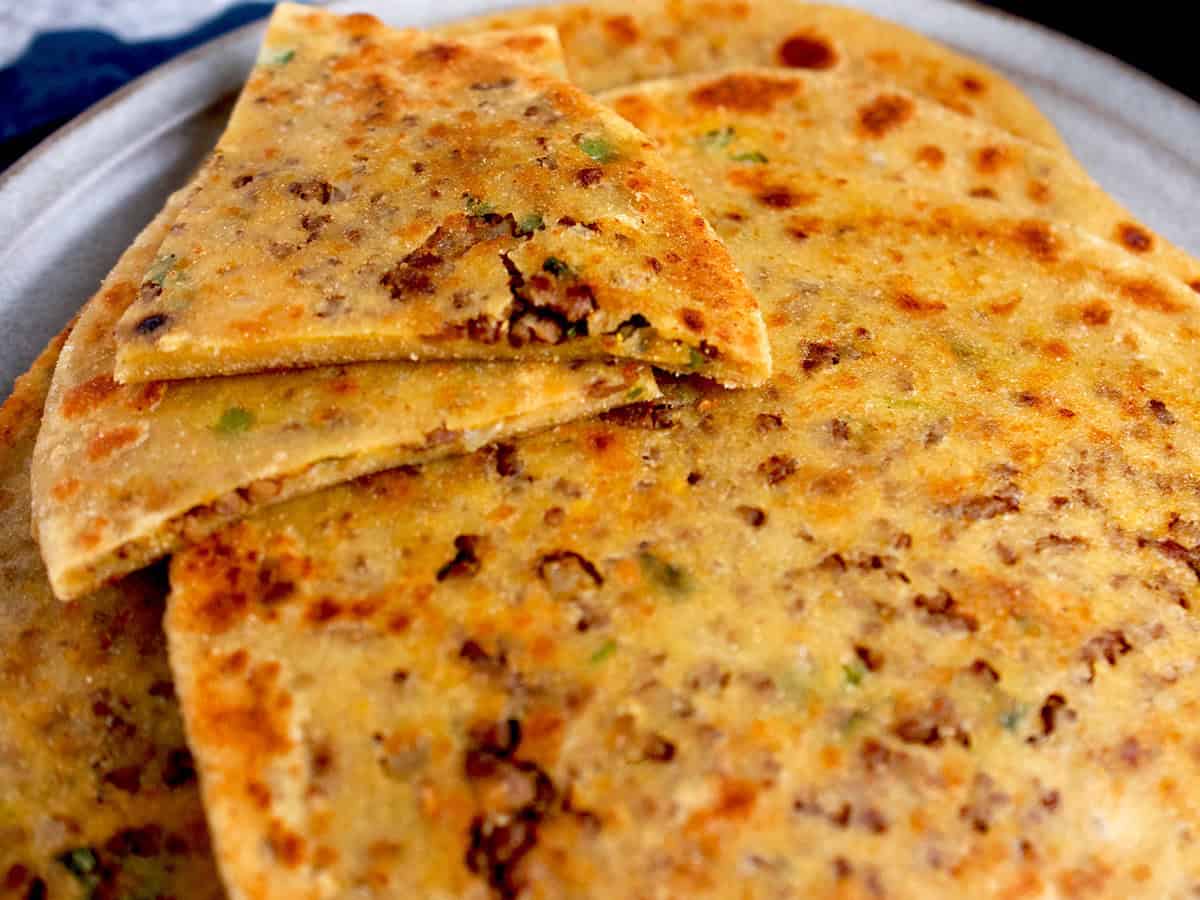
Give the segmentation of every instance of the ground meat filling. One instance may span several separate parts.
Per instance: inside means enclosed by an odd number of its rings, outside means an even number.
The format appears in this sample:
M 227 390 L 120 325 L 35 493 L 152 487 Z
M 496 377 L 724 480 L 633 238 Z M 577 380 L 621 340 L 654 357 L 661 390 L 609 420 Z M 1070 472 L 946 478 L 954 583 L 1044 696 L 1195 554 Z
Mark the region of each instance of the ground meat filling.
M 508 340 L 512 346 L 519 347 L 532 343 L 560 344 L 571 337 L 588 336 L 588 317 L 597 307 L 592 289 L 564 272 L 554 273 L 555 266 L 526 278 L 506 255 L 503 259 L 509 274 L 509 285 L 513 298 L 513 303 L 509 316 Z

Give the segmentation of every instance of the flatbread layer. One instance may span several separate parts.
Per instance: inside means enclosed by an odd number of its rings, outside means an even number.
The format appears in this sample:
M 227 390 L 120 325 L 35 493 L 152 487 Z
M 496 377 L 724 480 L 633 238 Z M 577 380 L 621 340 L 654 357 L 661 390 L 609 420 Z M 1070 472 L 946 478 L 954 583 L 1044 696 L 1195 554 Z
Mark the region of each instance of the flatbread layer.
M 1188 288 L 1089 234 L 977 200 L 937 196 L 893 181 L 778 167 L 770 174 L 777 191 L 809 198 L 802 210 L 759 200 L 740 163 L 717 156 L 690 183 L 758 292 L 771 332 L 776 373 L 762 390 L 729 393 L 687 382 L 665 391 L 671 399 L 520 440 L 505 474 L 484 454 L 376 476 L 267 511 L 174 558 L 167 625 L 173 663 L 223 874 L 236 897 L 418 896 L 431 897 L 747 897 L 1178 896 L 1200 883 L 1195 747 L 1200 746 L 1197 605 L 1200 601 L 1200 396 L 1193 383 L 1200 311 Z
M 659 78 L 748 66 L 766 66 L 840 72 L 867 80 L 892 82 L 960 112 L 1046 146 L 1067 149 L 1051 123 L 1017 87 L 986 66 L 906 28 L 854 9 L 786 0 L 609 0 L 593 3 L 548 5 L 470 19 L 448 27 L 450 33 L 473 33 L 484 29 L 555 26 L 563 43 L 572 80 L 585 90 L 596 92 Z
M 192 760 L 186 745 L 167 661 L 161 622 L 166 591 L 165 572 L 143 573 L 76 603 L 63 604 L 54 599 L 30 532 L 29 463 L 53 369 L 63 340 L 61 335 L 20 379 L 0 411 L 0 650 L 0 896 L 17 898 L 170 897 L 216 900 L 224 896 L 211 851 Z
M 865 171 L 946 192 L 1001 202 L 1013 211 L 1072 223 L 1108 240 L 1128 254 L 1157 264 L 1200 292 L 1200 263 L 1143 225 L 1087 175 L 1075 161 L 1060 152 L 1014 136 L 877 79 L 858 80 L 827 72 L 785 72 L 775 69 L 744 69 L 641 84 L 600 95 L 602 99 L 654 139 L 677 173 L 704 167 L 710 154 L 742 163 L 751 179 L 779 164 L 816 165 L 834 173 Z
M 660 395 L 649 368 L 630 363 L 579 362 L 575 363 L 397 362 L 365 363 L 231 377 L 121 385 L 114 379 L 115 325 L 135 297 L 139 282 L 196 186 L 179 191 L 125 253 L 81 315 L 59 360 L 32 466 L 33 508 L 40 546 L 55 592 L 63 599 L 76 599 L 259 507 L 370 472 L 474 450 L 492 441 Z
M 626 121 L 562 80 L 476 38 L 446 38 L 388 29 L 368 15 L 343 17 L 284 3 L 275 9 L 260 57 L 216 149 L 215 161 L 146 272 L 137 296 L 118 324 L 116 379 L 122 383 L 376 359 L 530 359 L 632 358 L 680 371 L 699 371 L 730 385 L 757 385 L 770 371 L 765 331 L 753 296 L 689 194 L 661 165 L 647 139 Z

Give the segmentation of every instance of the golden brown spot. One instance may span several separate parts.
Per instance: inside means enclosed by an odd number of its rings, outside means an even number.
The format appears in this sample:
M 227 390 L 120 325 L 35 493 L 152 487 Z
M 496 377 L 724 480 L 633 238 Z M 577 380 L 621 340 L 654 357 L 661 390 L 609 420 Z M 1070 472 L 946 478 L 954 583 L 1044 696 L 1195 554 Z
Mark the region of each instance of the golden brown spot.
M 972 74 L 961 76 L 960 83 L 963 89 L 968 93 L 974 95 L 979 95 L 985 92 L 986 86 L 982 79 Z
M 362 35 L 367 34 L 382 24 L 379 19 L 372 15 L 364 13 L 352 13 L 339 18 L 338 27 L 347 32 L 354 35 Z
M 1069 348 L 1063 341 L 1055 339 L 1046 342 L 1042 348 L 1045 355 L 1060 360 L 1070 358 L 1071 352 Z
M 245 649 L 238 649 L 229 655 L 221 664 L 221 670 L 223 674 L 230 675 L 236 675 L 245 671 L 249 660 L 249 655 Z
M 829 69 L 837 63 L 837 55 L 830 43 L 822 37 L 809 33 L 798 33 L 787 38 L 778 48 L 778 59 L 785 67 L 808 69 Z
M 87 452 L 88 459 L 93 462 L 97 462 L 106 458 L 114 453 L 135 443 L 142 434 L 142 430 L 135 426 L 124 426 L 98 434 L 89 441 Z
M 1163 288 L 1155 282 L 1148 280 L 1135 280 L 1133 281 L 1117 281 L 1116 286 L 1119 292 L 1127 299 L 1142 308 L 1169 314 L 1180 312 L 1183 307 L 1171 299 Z
M 229 630 L 247 611 L 249 602 L 245 592 L 217 590 L 198 604 L 195 611 L 204 631 L 211 634 L 219 634 Z
M 969 191 L 969 196 L 979 199 L 998 200 L 998 195 L 995 190 L 990 187 L 984 186 L 974 188 Z
M 623 95 L 614 102 L 613 106 L 619 115 L 641 128 L 645 129 L 652 120 L 654 106 L 643 97 L 636 95 Z
M 546 42 L 540 35 L 533 34 L 527 35 L 516 35 L 507 38 L 503 41 L 503 45 L 507 48 L 514 51 L 527 54 L 536 51 L 543 46 Z
M 895 306 L 910 315 L 920 316 L 929 315 L 942 311 L 947 308 L 946 304 L 939 301 L 924 300 L 907 291 L 902 291 L 895 296 Z
M 129 281 L 120 281 L 109 288 L 101 295 L 101 302 L 114 309 L 124 309 L 131 305 L 137 294 L 137 287 Z
M 101 403 L 118 390 L 119 386 L 110 375 L 99 375 L 69 390 L 62 401 L 61 408 L 62 413 L 65 418 L 76 418 Z
M 860 134 L 870 137 L 879 138 L 911 117 L 913 112 L 913 104 L 908 98 L 893 94 L 884 94 L 861 108 L 858 112 Z
M 336 864 L 339 858 L 338 850 L 332 847 L 323 845 L 316 848 L 313 858 L 313 865 L 319 869 L 329 868 Z
M 771 111 L 778 101 L 790 97 L 799 91 L 801 85 L 797 82 L 760 75 L 738 73 L 725 76 L 693 90 L 689 98 L 692 103 L 701 106 L 726 108 L 755 113 L 766 113 Z
M 1200 279 L 1189 281 L 1188 286 L 1195 292 L 1200 294 Z
M 702 332 L 704 328 L 704 319 L 699 311 L 689 308 L 683 308 L 679 314 L 681 320 L 688 329 L 694 332 Z
M 1049 202 L 1051 195 L 1051 189 L 1047 183 L 1037 180 L 1032 180 L 1028 183 L 1026 193 L 1030 200 L 1040 205 L 1044 205 Z
M 301 864 L 305 857 L 305 842 L 303 837 L 291 831 L 282 823 L 277 820 L 272 820 L 269 830 L 268 843 L 276 858 L 286 866 L 290 868 L 294 868 Z
M 127 406 L 134 411 L 147 412 L 157 407 L 167 392 L 167 382 L 158 381 L 146 383 L 131 391 L 126 400 Z
M 1007 300 L 994 302 L 988 305 L 988 311 L 993 314 L 998 315 L 1007 315 L 1014 311 L 1021 302 L 1020 296 L 1014 296 Z
M 1081 319 L 1085 324 L 1093 326 L 1100 326 L 1108 324 L 1111 318 L 1112 312 L 1111 308 L 1104 302 L 1100 300 L 1094 300 L 1085 305 L 1082 309 L 1080 315 Z
M 106 517 L 98 516 L 92 518 L 78 536 L 77 541 L 80 546 L 86 549 L 92 549 L 98 545 L 110 523 Z
M 271 661 L 255 665 L 244 678 L 234 681 L 213 676 L 207 679 L 205 702 L 197 708 L 197 730 L 214 744 L 236 750 L 246 763 L 261 764 L 268 757 L 289 752 L 293 743 L 287 733 L 288 714 L 293 704 L 290 694 L 278 684 L 281 666 L 278 662 Z M 249 772 L 257 766 L 247 766 Z
M 603 26 L 608 37 L 612 42 L 626 46 L 634 45 L 641 34 L 633 18 L 628 15 L 618 15 L 610 17 L 604 21 Z
M 310 623 L 317 624 L 325 623 L 337 618 L 342 613 L 342 607 L 330 598 L 322 598 L 309 606 L 306 612 L 306 618 Z
M 62 502 L 68 500 L 78 492 L 80 485 L 79 480 L 73 477 L 67 477 L 53 486 L 51 490 L 52 497 L 57 501 Z
M 941 148 L 935 145 L 924 145 L 916 151 L 916 158 L 919 163 L 930 168 L 935 169 L 941 168 L 945 161 L 945 153 Z
M 977 170 L 982 174 L 994 174 L 1011 162 L 1011 152 L 1006 148 L 994 146 L 985 146 L 974 153 L 974 163 Z
M 1058 256 L 1058 241 L 1046 223 L 1031 220 L 1019 224 L 1014 232 L 1014 236 L 1018 243 L 1028 250 L 1030 254 L 1040 261 L 1045 262 L 1054 262 Z
M 1150 251 L 1153 247 L 1153 236 L 1140 226 L 1132 223 L 1122 223 L 1117 226 L 1117 239 L 1129 250 L 1135 253 L 1144 253 Z
M 770 186 L 758 194 L 756 198 L 759 202 L 769 207 L 780 209 L 787 209 L 799 205 L 808 203 L 815 199 L 814 195 L 806 192 L 793 192 L 785 186 Z
M 724 778 L 721 783 L 717 805 L 713 811 L 714 816 L 720 818 L 745 820 L 754 808 L 756 801 L 756 789 L 753 783 L 747 780 L 732 778 Z

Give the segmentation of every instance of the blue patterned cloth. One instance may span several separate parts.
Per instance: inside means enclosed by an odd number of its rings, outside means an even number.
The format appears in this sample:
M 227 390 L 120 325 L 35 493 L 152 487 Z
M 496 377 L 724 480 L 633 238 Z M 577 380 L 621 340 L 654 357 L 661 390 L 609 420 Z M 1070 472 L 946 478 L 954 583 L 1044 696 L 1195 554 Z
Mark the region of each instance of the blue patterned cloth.
M 149 69 L 182 52 L 244 24 L 266 16 L 273 6 L 268 3 L 242 3 L 179 37 L 126 43 L 108 32 L 88 29 L 51 32 L 39 34 L 19 58 L 0 72 L 0 170 L 53 129 Z

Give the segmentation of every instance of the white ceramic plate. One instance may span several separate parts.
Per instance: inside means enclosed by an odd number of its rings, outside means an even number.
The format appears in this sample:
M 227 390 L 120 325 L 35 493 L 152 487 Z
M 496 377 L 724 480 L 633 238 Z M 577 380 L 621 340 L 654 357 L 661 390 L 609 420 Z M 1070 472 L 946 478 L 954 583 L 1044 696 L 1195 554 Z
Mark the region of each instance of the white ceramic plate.
M 153 71 L 74 120 L 13 166 L 0 180 L 0 397 L 48 340 L 87 299 L 124 248 L 215 142 L 234 96 L 252 64 L 263 26 L 254 24 L 200 47 Z M 862 0 L 854 5 L 919 30 L 999 69 L 1027 90 L 1052 119 L 1091 173 L 1145 222 L 1195 254 L 1200 249 L 1200 108 L 1149 78 L 1096 51 L 1023 21 L 948 0 Z M 373 12 L 391 23 L 422 26 L 524 3 L 519 0 L 359 0 L 344 7 Z

